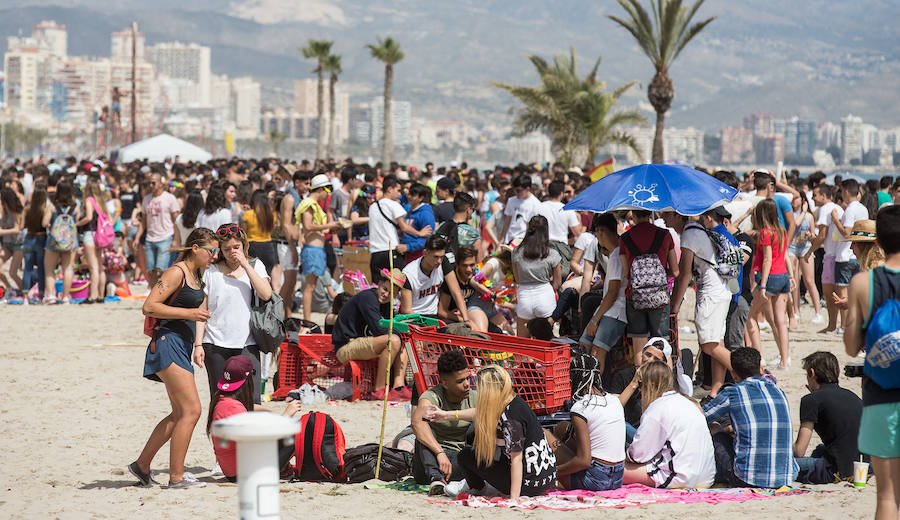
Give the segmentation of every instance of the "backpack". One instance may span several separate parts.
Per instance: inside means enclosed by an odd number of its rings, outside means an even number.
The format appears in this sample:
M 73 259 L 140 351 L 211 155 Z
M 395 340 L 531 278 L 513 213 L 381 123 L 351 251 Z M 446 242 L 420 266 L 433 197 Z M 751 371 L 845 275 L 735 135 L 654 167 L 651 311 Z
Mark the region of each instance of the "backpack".
M 869 319 L 865 339 L 866 352 L 863 373 L 882 388 L 887 390 L 900 388 L 900 301 L 895 297 L 884 297 L 882 302 L 872 313 Z M 871 300 L 876 298 L 876 289 L 879 293 L 891 291 L 883 265 L 871 271 L 873 293 L 869 295 Z M 875 301 L 870 303 L 879 303 Z
M 93 197 L 89 197 L 88 199 L 92 205 L 97 216 L 97 226 L 94 235 L 94 244 L 100 249 L 104 249 L 111 245 L 115 238 L 115 232 L 113 224 L 107 214 L 103 211 L 101 211 L 96 201 Z
M 49 245 L 52 250 L 59 252 L 74 251 L 77 247 L 77 231 L 75 223 L 75 219 L 69 212 L 71 208 L 67 207 L 62 211 L 58 212 L 51 225 L 49 232 Z
M 741 270 L 743 263 L 743 251 L 739 245 L 733 243 L 723 234 L 713 230 L 708 229 L 696 223 L 691 223 L 684 229 L 699 229 L 704 231 L 714 246 L 715 254 L 712 264 L 718 275 L 725 280 L 732 294 L 737 294 L 740 290 L 740 283 L 735 281 L 741 276 Z
M 369 443 L 347 450 L 345 457 L 345 472 L 349 483 L 359 483 L 374 479 L 378 454 L 378 443 Z M 398 481 L 411 474 L 413 454 L 407 451 L 386 446 L 382 447 L 382 457 L 378 480 L 387 481 Z
M 643 310 L 658 309 L 664 307 L 669 304 L 670 298 L 668 291 L 668 277 L 657 254 L 668 231 L 657 228 L 655 237 L 650 248 L 646 251 L 640 251 L 631 237 L 629 233 L 622 234 L 622 240 L 633 258 L 630 269 L 630 281 L 632 292 L 632 302 L 635 309 Z
M 295 438 L 295 468 L 297 479 L 304 481 L 325 481 L 342 482 L 346 480 L 344 468 L 345 440 L 342 429 L 333 419 L 330 415 L 319 412 L 310 412 L 301 417 L 301 429 Z
M 434 231 L 434 235 L 442 236 L 446 240 L 447 244 L 445 251 L 445 257 L 450 264 L 455 264 L 459 245 L 458 232 L 459 224 L 452 220 L 445 221 Z

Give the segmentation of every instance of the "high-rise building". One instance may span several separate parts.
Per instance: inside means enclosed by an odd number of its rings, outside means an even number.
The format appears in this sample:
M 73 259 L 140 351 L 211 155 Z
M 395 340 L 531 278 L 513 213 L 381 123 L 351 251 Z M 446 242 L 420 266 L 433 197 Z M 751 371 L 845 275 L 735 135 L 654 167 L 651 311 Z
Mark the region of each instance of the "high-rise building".
M 721 130 L 721 156 L 720 161 L 724 164 L 748 164 L 752 162 L 754 158 L 753 151 L 753 133 L 752 129 L 727 127 Z
M 848 114 L 849 115 L 841 119 L 841 160 L 842 164 L 850 164 L 852 160 L 862 162 L 863 150 L 863 145 L 862 118 Z
M 812 157 L 816 146 L 816 124 L 812 121 L 803 120 L 795 116 L 791 118 L 783 120 L 779 119 L 774 121 L 774 133 L 784 135 L 785 143 L 785 156 L 799 158 L 807 158 Z
M 211 71 L 210 48 L 193 43 L 185 44 L 175 42 L 173 43 L 160 43 L 147 49 L 148 60 L 155 65 L 158 74 L 174 80 L 187 80 L 193 84 L 193 93 L 189 91 L 183 92 L 186 104 L 191 104 L 208 107 L 211 103 Z M 176 84 L 186 85 L 180 82 Z
M 308 79 L 294 80 L 294 91 L 293 110 L 298 116 L 307 120 L 318 117 L 317 99 L 318 79 Z M 350 107 L 349 94 L 339 82 L 335 87 L 335 133 L 335 143 L 343 143 L 350 138 Z M 323 89 L 323 119 L 327 122 L 330 117 L 330 97 L 327 79 Z M 327 127 L 326 129 L 326 141 L 327 139 Z
M 771 134 L 767 135 L 754 135 L 754 148 L 756 163 L 763 165 L 773 165 L 784 160 L 784 146 L 785 140 L 783 134 Z
M 351 108 L 349 113 L 350 141 L 357 144 L 367 143 L 371 143 L 371 121 L 372 119 L 370 106 L 365 102 Z
M 395 146 L 404 146 L 412 143 L 410 125 L 412 116 L 411 103 L 407 101 L 392 100 L 391 109 L 392 133 L 393 141 Z M 383 97 L 375 97 L 370 104 L 371 110 L 371 145 L 376 149 L 381 146 L 384 123 L 384 104 Z
M 59 25 L 54 21 L 43 21 L 32 27 L 32 37 L 46 42 L 52 54 L 58 58 L 63 58 L 67 56 L 67 30 L 65 25 Z
M 52 76 L 55 65 L 55 58 L 52 47 L 46 40 L 30 37 L 8 37 L 8 49 L 4 56 L 4 103 L 8 108 L 32 111 L 49 111 L 52 98 Z
M 234 108 L 233 110 L 235 123 L 238 131 L 242 137 L 252 138 L 257 136 L 259 132 L 259 125 L 261 110 L 261 91 L 260 84 L 256 82 L 250 77 L 242 77 L 231 80 L 231 88 Z
M 133 36 L 131 28 L 127 28 L 119 32 L 112 33 L 111 38 L 111 59 L 114 61 L 130 61 L 132 57 L 132 44 Z M 138 61 L 146 59 L 146 42 L 144 34 L 138 31 L 135 38 L 135 54 Z
M 754 135 L 769 135 L 775 132 L 774 126 L 775 121 L 774 117 L 769 114 L 762 112 L 758 113 L 752 114 L 743 118 L 743 127 L 752 131 L 753 131 Z

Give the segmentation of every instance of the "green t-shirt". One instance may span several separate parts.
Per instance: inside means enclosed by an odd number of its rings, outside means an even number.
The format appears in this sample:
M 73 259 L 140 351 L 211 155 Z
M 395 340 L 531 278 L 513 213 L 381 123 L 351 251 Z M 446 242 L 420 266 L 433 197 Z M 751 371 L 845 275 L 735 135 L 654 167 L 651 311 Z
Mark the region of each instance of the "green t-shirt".
M 434 421 L 429 423 L 435 438 L 444 449 L 459 451 L 465 446 L 465 436 L 470 423 L 469 421 L 455 419 L 448 421 Z M 419 399 L 426 399 L 442 410 L 451 411 L 474 408 L 477 401 L 476 391 L 471 390 L 466 398 L 460 403 L 451 403 L 447 398 L 444 388 L 440 385 L 436 385 L 422 394 Z
M 891 203 L 892 199 L 890 194 L 885 192 L 879 191 L 877 194 L 877 203 L 879 208 L 884 204 Z

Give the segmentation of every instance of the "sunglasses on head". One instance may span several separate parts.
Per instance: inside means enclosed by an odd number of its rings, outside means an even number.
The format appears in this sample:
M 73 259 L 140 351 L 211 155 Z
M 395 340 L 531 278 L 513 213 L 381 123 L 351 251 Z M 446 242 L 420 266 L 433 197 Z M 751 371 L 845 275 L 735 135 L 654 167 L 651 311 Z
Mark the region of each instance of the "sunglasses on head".
M 229 237 L 231 235 L 236 235 L 240 233 L 241 229 L 239 225 L 233 223 L 229 224 L 224 224 L 219 227 L 216 232 L 218 236 L 225 238 Z

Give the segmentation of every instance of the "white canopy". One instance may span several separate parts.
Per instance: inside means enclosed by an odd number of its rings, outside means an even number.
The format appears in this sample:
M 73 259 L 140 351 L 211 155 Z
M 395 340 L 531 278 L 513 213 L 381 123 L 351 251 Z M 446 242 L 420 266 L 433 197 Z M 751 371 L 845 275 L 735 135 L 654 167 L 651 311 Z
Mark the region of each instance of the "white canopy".
M 195 161 L 204 162 L 212 159 L 212 154 L 197 146 L 168 134 L 161 134 L 156 136 L 132 143 L 118 150 L 118 162 L 125 163 L 145 159 L 154 162 L 160 162 L 166 159 L 178 156 L 180 161 Z

